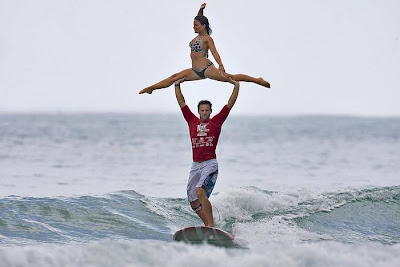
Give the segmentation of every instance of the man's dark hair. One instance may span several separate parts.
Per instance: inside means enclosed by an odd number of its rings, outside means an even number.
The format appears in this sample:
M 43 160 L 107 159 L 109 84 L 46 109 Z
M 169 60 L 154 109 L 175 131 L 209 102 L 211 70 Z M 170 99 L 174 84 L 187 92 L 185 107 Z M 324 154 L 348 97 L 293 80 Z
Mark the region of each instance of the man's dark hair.
M 201 100 L 198 104 L 198 111 L 200 106 L 201 105 L 205 105 L 203 104 L 209 105 L 211 111 L 212 109 L 212 103 L 210 101 L 206 100 Z

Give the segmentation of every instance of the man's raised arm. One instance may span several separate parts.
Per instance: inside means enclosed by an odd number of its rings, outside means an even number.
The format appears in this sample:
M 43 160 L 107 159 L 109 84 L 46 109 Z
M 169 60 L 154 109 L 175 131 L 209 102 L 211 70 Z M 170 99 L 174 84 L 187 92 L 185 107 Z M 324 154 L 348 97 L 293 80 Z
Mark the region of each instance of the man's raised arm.
M 200 8 L 198 12 L 197 16 L 203 16 L 203 10 L 205 9 L 206 5 L 206 3 L 203 3 Z
M 240 84 L 238 83 L 240 82 L 234 81 L 231 77 L 229 83 L 235 84 L 234 85 L 233 91 L 228 101 L 227 105 L 229 109 L 233 109 L 232 108 L 234 105 L 238 96 Z
M 176 98 L 180 107 L 182 108 L 183 107 L 186 105 L 184 97 L 181 91 L 180 84 L 186 79 L 184 78 L 175 82 L 175 92 Z

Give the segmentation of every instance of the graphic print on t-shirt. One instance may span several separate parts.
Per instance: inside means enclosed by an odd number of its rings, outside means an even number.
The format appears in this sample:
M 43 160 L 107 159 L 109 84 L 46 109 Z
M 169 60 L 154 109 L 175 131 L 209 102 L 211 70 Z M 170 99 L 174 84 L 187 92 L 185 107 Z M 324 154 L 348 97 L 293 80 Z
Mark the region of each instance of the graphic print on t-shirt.
M 207 136 L 207 133 L 211 130 L 206 127 L 210 124 L 208 123 L 201 123 L 197 125 L 197 136 L 200 136 L 197 138 L 192 138 L 192 147 L 194 148 L 208 146 L 213 146 L 213 144 L 214 136 Z
M 197 125 L 197 136 L 207 136 L 207 132 L 209 132 L 209 129 L 205 128 L 210 124 L 208 123 L 199 123 L 201 124 Z

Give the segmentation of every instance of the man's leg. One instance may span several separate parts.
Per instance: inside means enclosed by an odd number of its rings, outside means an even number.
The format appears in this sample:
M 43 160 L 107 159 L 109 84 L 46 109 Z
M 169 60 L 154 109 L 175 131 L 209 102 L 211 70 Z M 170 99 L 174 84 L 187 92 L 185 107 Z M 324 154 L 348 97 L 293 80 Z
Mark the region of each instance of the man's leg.
M 198 199 L 196 200 L 190 203 L 190 204 L 192 208 L 196 213 L 202 220 L 205 226 L 207 226 L 207 222 L 208 223 L 205 211 L 203 208 L 203 206 Z
M 198 199 L 198 201 L 200 201 L 202 208 L 199 212 L 201 212 L 201 216 L 199 213 L 197 213 L 203 221 L 205 225 L 205 226 L 214 227 L 214 222 L 213 218 L 212 207 L 210 202 L 207 197 L 206 192 L 203 188 L 196 188 L 196 192 Z M 204 220 L 203 218 L 204 216 Z
M 215 159 L 206 166 L 201 168 L 199 164 L 193 164 L 189 175 L 189 179 L 187 189 L 188 197 L 190 204 L 192 208 L 202 220 L 205 226 L 214 227 L 214 222 L 212 212 L 212 207 L 207 195 L 210 196 L 218 175 L 218 164 Z

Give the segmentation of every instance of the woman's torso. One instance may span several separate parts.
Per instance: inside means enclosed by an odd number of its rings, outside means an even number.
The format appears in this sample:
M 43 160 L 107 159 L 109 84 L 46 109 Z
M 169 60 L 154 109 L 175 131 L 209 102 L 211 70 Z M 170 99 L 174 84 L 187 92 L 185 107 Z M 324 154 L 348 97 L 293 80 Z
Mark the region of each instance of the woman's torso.
M 207 65 L 209 61 L 208 56 L 208 51 L 209 49 L 206 43 L 205 39 L 207 39 L 207 36 L 203 35 L 205 36 L 196 36 L 189 44 L 189 45 L 191 49 L 191 54 L 190 54 L 192 61 L 192 68 L 199 69 L 203 68 Z

